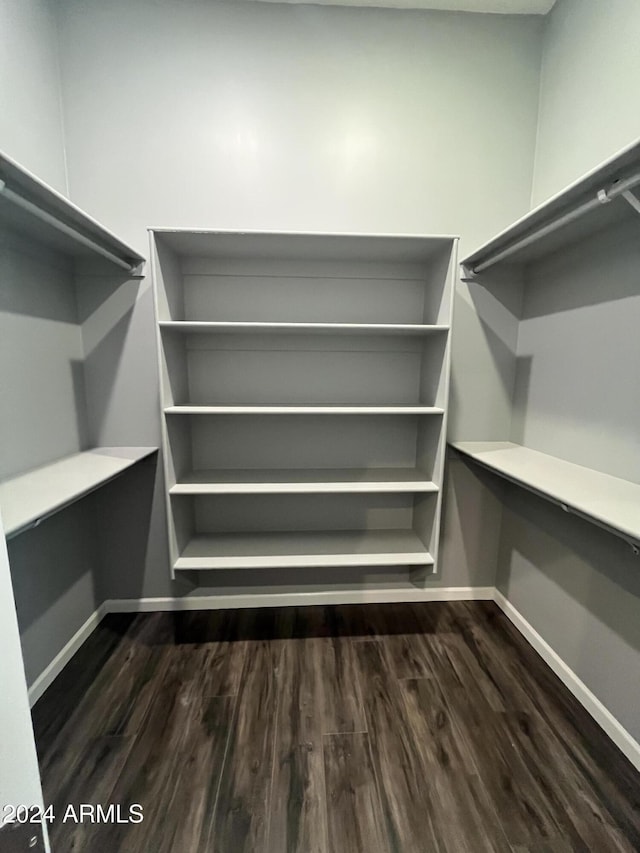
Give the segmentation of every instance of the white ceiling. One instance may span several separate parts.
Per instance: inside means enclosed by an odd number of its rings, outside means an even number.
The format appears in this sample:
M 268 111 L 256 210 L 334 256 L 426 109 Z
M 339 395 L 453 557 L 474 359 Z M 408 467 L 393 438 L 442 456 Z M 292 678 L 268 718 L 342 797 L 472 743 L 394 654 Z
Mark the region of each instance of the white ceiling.
M 549 12 L 557 0 L 260 0 L 260 2 L 284 2 L 310 4 L 375 7 L 425 9 L 430 10 L 457 11 L 484 13 L 515 14 L 538 14 L 543 15 Z

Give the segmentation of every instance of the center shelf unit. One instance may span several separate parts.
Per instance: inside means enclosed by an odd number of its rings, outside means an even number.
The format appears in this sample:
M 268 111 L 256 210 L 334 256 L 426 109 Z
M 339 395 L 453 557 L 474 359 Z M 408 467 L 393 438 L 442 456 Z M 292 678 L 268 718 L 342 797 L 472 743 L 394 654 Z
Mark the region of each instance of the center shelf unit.
M 457 243 L 456 237 L 224 232 L 164 228 L 150 230 L 158 340 L 171 573 L 245 569 L 265 569 L 266 585 L 277 588 L 277 570 L 300 569 L 300 583 L 323 584 L 321 568 L 343 569 L 357 585 L 357 571 L 375 567 L 390 567 L 395 588 L 417 597 L 437 565 L 450 361 L 450 330 Z M 215 585 L 214 575 L 196 575 L 199 585 Z

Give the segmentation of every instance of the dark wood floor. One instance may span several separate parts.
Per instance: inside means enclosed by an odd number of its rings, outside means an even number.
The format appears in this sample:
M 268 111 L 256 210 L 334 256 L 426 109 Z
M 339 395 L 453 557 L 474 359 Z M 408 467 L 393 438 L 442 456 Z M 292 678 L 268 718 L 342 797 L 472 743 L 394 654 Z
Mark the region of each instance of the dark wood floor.
M 144 807 L 143 823 L 80 824 L 56 822 L 51 831 L 54 852 L 129 853 L 416 853 L 420 851 L 534 853 L 640 851 L 640 784 L 638 775 L 492 603 L 324 607 L 107 617 L 33 710 L 46 799 L 61 815 L 68 803 L 120 804 L 123 818 L 133 802 Z

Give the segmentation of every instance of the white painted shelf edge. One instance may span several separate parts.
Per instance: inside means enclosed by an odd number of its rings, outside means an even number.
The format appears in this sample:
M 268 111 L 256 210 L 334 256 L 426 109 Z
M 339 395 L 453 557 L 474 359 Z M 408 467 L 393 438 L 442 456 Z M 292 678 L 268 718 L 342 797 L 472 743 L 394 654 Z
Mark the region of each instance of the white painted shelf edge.
M 558 248 L 556 243 L 548 244 L 547 239 L 553 232 L 570 224 L 581 217 L 594 220 L 592 231 L 606 223 L 606 216 L 612 206 L 608 202 L 614 201 L 625 187 L 637 186 L 640 181 L 640 140 L 632 143 L 517 220 L 462 260 L 461 265 L 468 273 L 480 266 L 488 267 L 498 263 L 509 253 L 511 262 L 520 262 L 519 246 L 528 247 L 529 254 L 539 258 L 545 255 L 547 245 L 555 252 Z M 631 208 L 621 199 L 616 203 L 631 215 Z M 565 243 L 573 240 L 571 229 L 567 229 Z M 578 216 L 573 216 L 580 208 L 583 212 Z
M 78 500 L 119 475 L 139 461 L 158 451 L 158 447 L 99 447 L 72 455 L 0 483 L 0 504 L 7 538 L 14 536 Z
M 325 334 L 347 334 L 424 336 L 449 331 L 449 325 L 394 324 L 386 323 L 344 323 L 310 322 L 216 321 L 159 321 L 160 329 L 187 334 L 219 333 L 223 334 L 254 333 L 279 334 L 304 334 L 308 333 Z
M 171 495 L 223 494 L 280 494 L 305 493 L 420 492 L 438 492 L 438 486 L 427 477 L 424 472 L 414 468 L 326 469 L 231 469 L 196 471 L 184 476 L 170 490 Z
M 179 405 L 165 408 L 165 414 L 170 415 L 245 415 L 278 414 L 287 415 L 291 414 L 312 415 L 403 415 L 413 414 L 426 415 L 444 415 L 444 410 L 440 408 L 421 406 L 255 406 L 237 406 Z
M 261 568 L 355 566 L 393 566 L 404 565 L 417 566 L 432 565 L 434 561 L 415 532 L 411 530 L 346 530 L 342 531 L 317 531 L 197 535 L 188 543 L 175 563 L 174 570 L 208 570 Z
M 131 273 L 133 277 L 140 277 L 145 258 L 96 220 L 11 158 L 0 152 L 0 209 L 10 206 L 20 218 L 15 222 L 21 229 L 29 232 L 36 240 L 50 243 L 52 237 L 55 247 L 72 256 L 89 255 L 98 256 Z
M 640 485 L 537 451 L 509 442 L 451 442 L 451 447 L 501 476 L 547 498 L 569 510 L 598 524 L 635 543 L 640 543 Z

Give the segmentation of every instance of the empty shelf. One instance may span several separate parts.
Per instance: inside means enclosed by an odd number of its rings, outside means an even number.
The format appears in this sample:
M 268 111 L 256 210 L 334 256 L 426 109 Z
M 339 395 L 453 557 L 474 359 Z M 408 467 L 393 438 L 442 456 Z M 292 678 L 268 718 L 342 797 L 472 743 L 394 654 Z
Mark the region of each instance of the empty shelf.
M 156 452 L 157 447 L 101 447 L 75 454 L 0 483 L 0 504 L 5 534 L 9 538 L 30 527 L 36 526 L 40 521 L 69 505 L 111 480 L 139 461 Z
M 259 494 L 389 492 L 435 492 L 439 489 L 421 470 L 407 468 L 379 468 L 375 469 L 250 469 L 197 471 L 185 476 L 169 490 L 173 495 L 215 494 Z
M 508 442 L 454 442 L 451 446 L 480 464 L 503 477 L 563 506 L 567 509 L 634 542 L 640 542 L 640 485 L 533 450 Z
M 395 324 L 383 323 L 364 323 L 288 322 L 233 322 L 169 321 L 159 321 L 160 328 L 187 334 L 221 333 L 226 334 L 243 333 L 286 334 L 338 334 L 355 335 L 359 334 L 374 335 L 394 335 L 421 336 L 448 331 L 449 327 L 444 325 Z
M 434 561 L 422 542 L 412 530 L 381 530 L 320 532 L 314 531 L 197 535 L 186 546 L 173 567 L 178 570 L 246 569 L 259 568 L 298 567 L 432 565 Z
M 235 406 L 213 405 L 177 405 L 165 408 L 165 414 L 184 415 L 260 415 L 268 414 L 285 415 L 399 415 L 411 414 L 428 415 L 434 414 L 439 415 L 444 414 L 444 410 L 436 407 L 418 406 Z

